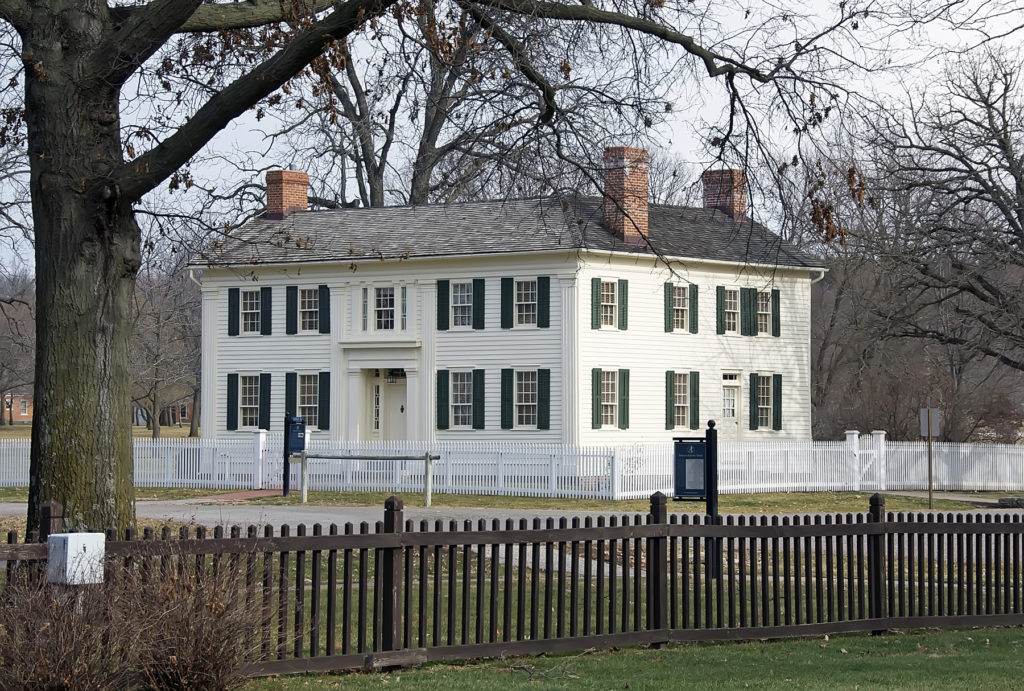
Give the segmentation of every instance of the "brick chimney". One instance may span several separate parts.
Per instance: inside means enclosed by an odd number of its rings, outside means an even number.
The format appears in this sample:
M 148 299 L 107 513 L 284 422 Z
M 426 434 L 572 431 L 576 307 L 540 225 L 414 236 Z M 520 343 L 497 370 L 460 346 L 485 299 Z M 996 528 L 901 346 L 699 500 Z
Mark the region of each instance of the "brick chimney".
M 717 209 L 736 220 L 741 221 L 746 219 L 747 199 L 746 180 L 744 171 L 737 169 L 724 169 L 720 170 L 708 170 L 702 174 L 704 208 Z
M 604 158 L 605 173 L 604 177 L 605 193 L 603 212 L 604 225 L 613 234 L 626 242 L 642 244 L 648 233 L 648 218 L 649 156 L 646 150 L 638 148 L 622 147 L 609 147 L 604 150 Z
M 273 170 L 266 173 L 266 195 L 267 199 L 265 219 L 280 220 L 297 211 L 305 211 L 308 206 L 308 177 L 305 172 L 288 170 Z

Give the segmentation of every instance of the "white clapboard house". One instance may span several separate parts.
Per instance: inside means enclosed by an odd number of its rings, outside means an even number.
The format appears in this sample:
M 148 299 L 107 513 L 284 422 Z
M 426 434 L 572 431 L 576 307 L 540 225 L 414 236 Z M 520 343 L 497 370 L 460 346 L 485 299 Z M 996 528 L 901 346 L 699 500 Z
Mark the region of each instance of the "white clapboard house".
M 293 170 L 267 173 L 267 213 L 238 230 L 196 270 L 202 282 L 202 431 L 207 438 L 265 429 L 281 432 L 285 411 L 303 416 L 314 440 L 494 441 L 617 444 L 702 434 L 708 419 L 715 419 L 723 438 L 749 440 L 810 439 L 810 285 L 824 274 L 820 264 L 746 216 L 746 182 L 741 170 L 714 170 L 704 174 L 704 208 L 648 205 L 648 155 L 639 148 L 606 149 L 606 198 L 544 198 L 404 207 L 307 211 L 307 175 Z

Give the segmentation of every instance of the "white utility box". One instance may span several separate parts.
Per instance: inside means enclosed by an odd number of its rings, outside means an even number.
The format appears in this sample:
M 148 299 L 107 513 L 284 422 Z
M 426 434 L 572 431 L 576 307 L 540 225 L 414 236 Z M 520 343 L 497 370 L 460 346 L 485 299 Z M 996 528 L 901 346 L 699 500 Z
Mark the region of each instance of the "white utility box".
M 48 582 L 65 585 L 75 585 L 98 584 L 104 582 L 105 537 L 104 533 L 61 533 L 48 535 Z

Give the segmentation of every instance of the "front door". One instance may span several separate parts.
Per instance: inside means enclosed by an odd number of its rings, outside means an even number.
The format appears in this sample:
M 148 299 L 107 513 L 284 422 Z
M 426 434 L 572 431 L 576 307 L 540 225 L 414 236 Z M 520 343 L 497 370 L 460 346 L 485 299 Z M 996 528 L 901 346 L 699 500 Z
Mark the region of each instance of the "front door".
M 722 412 L 719 427 L 720 438 L 727 440 L 734 440 L 739 438 L 739 422 L 738 413 L 740 402 L 739 374 L 727 373 L 723 375 L 722 398 Z
M 383 431 L 382 438 L 386 440 L 405 440 L 407 436 L 407 380 L 403 376 L 391 382 L 387 381 L 382 385 Z

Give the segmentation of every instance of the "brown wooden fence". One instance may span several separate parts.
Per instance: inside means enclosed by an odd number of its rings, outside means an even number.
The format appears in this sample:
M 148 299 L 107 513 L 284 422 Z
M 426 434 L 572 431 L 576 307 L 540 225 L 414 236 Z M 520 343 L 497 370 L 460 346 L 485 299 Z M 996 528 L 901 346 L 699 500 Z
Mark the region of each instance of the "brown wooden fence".
M 181 532 L 178 539 L 146 533 L 141 540 L 107 540 L 108 558 L 146 562 L 188 561 L 195 573 L 229 564 L 243 574 L 248 594 L 262 609 L 261 659 L 252 674 L 397 666 L 431 660 L 493 656 L 686 640 L 765 638 L 923 626 L 1024 625 L 1022 557 L 1024 527 L 1019 513 L 885 513 L 883 497 L 874 496 L 869 513 L 771 517 L 726 516 L 716 525 L 699 516 L 668 514 L 664 495 L 655 494 L 650 513 L 581 519 L 415 523 L 404 520 L 401 501 L 389 499 L 382 521 L 375 525 L 305 526 L 241 530 Z M 45 545 L 0 545 L 0 560 L 45 559 Z

